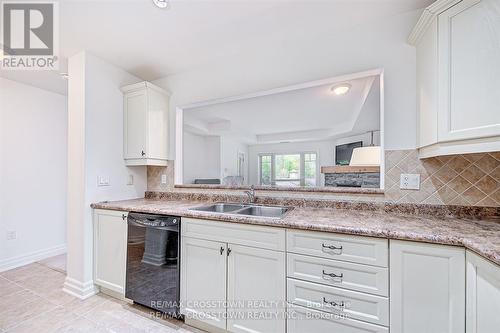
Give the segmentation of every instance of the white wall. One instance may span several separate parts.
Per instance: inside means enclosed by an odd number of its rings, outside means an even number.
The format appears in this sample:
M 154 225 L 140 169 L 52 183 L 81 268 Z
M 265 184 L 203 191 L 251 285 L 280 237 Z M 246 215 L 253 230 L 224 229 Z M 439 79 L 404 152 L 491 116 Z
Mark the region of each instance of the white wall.
M 359 141 L 363 141 L 363 146 L 369 146 L 371 142 L 371 134 L 369 133 L 363 133 L 365 134 L 355 135 L 353 136 L 336 139 L 334 143 L 336 147 L 336 145 L 340 145 Z M 380 132 L 374 132 L 373 135 L 373 144 L 378 146 L 379 144 L 380 146 Z
M 183 140 L 184 148 L 183 160 L 184 160 L 183 170 L 184 184 L 191 184 L 195 182 L 193 180 L 202 178 L 221 179 L 221 168 L 220 164 L 221 158 L 221 141 L 219 136 L 204 136 L 198 135 L 185 131 Z
M 88 53 L 82 52 L 69 59 L 68 111 L 69 109 L 68 132 L 68 217 L 67 236 L 68 250 L 67 275 L 64 290 L 80 298 L 90 297 L 95 291 L 92 280 L 92 212 L 90 206 L 91 202 L 143 197 L 147 186 L 146 167 L 125 167 L 123 157 L 123 95 L 119 87 L 142 80 Z M 111 185 L 102 187 L 97 186 L 97 176 L 109 177 Z M 134 185 L 126 185 L 129 174 L 134 176 Z
M 356 27 L 348 31 L 331 31 L 319 36 L 310 36 L 311 48 L 307 44 L 291 45 L 281 48 L 279 53 L 271 49 L 249 54 L 235 54 L 227 57 L 216 63 L 211 63 L 193 70 L 157 80 L 153 82 L 174 92 L 171 99 L 171 117 L 175 117 L 175 107 L 212 99 L 243 94 L 303 82 L 376 68 L 384 68 L 385 76 L 385 149 L 408 149 L 416 147 L 416 49 L 405 42 L 421 11 L 417 10 Z M 175 129 L 171 127 L 171 152 L 175 151 L 174 141 Z M 322 41 L 320 49 L 316 48 L 318 38 Z
M 248 179 L 248 156 L 249 154 L 248 149 L 248 145 L 246 144 L 239 138 L 231 136 L 221 136 L 221 170 L 223 178 L 229 176 L 238 176 L 238 153 L 245 153 L 245 168 L 246 174 L 244 174 L 245 182 L 246 183 Z
M 0 78 L 0 271 L 22 265 L 41 258 L 65 252 L 66 234 L 66 217 L 67 109 L 65 96 L 16 82 Z M 6 240 L 7 231 L 17 231 L 17 240 Z

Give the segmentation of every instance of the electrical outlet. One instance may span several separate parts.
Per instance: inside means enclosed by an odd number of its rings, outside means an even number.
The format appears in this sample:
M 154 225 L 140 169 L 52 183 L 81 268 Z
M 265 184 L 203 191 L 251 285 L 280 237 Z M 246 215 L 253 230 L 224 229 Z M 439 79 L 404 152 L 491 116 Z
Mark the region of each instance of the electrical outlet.
M 131 174 L 128 175 L 127 185 L 133 185 L 134 183 L 134 176 Z
M 162 174 L 161 177 L 161 184 L 167 184 L 167 176 L 166 174 Z
M 401 174 L 400 177 L 400 189 L 420 190 L 420 174 Z
M 98 176 L 97 179 L 97 186 L 108 186 L 110 185 L 110 181 L 108 176 Z
M 9 240 L 13 240 L 17 239 L 17 232 L 15 231 L 7 231 L 6 235 L 6 239 Z

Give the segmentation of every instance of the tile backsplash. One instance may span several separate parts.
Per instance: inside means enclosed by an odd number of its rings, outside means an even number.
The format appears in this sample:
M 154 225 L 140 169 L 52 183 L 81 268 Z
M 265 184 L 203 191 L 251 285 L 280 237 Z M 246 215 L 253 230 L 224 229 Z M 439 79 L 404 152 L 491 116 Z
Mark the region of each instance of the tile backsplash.
M 147 187 L 148 191 L 158 192 L 171 191 L 174 187 L 174 161 L 168 161 L 168 165 L 164 167 L 162 166 L 147 166 Z M 167 181 L 164 185 L 161 181 L 162 175 L 166 175 Z
M 416 150 L 393 150 L 386 151 L 385 158 L 386 167 L 385 184 L 385 200 L 390 202 L 405 203 L 416 203 L 472 206 L 500 206 L 500 152 L 443 156 L 424 159 L 419 159 Z M 400 190 L 399 185 L 400 173 L 415 173 L 421 176 L 420 190 Z
M 419 159 L 417 150 L 387 150 L 385 154 L 385 195 L 319 194 L 320 193 L 310 194 L 302 192 L 274 192 L 265 194 L 275 196 L 312 197 L 324 199 L 366 201 L 382 201 L 394 203 L 418 203 L 439 205 L 481 206 L 494 207 L 500 206 L 500 152 L 443 156 L 424 159 Z M 161 192 L 174 190 L 174 162 L 170 160 L 167 167 L 147 167 L 148 191 Z M 399 188 L 400 173 L 413 173 L 420 174 L 421 181 L 419 190 L 403 190 Z M 225 190 L 175 189 L 176 191 L 189 192 L 208 192 L 215 191 L 219 193 Z M 162 184 L 160 180 L 163 173 L 167 176 L 167 184 Z

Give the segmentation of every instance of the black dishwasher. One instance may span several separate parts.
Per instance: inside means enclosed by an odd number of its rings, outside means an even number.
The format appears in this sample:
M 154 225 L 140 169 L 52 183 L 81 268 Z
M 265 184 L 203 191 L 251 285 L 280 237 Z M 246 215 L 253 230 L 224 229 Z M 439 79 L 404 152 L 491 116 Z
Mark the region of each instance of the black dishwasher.
M 180 217 L 137 213 L 132 212 L 128 214 L 127 258 L 125 297 L 137 303 L 176 317 L 179 316 L 179 289 L 180 267 L 179 257 L 180 249 Z

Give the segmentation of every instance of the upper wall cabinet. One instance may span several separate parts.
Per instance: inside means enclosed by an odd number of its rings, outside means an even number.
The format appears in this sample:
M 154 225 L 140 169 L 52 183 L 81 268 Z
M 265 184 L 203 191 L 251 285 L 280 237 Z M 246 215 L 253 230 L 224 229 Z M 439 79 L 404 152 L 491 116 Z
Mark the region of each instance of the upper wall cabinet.
M 418 148 L 421 158 L 443 155 L 495 151 L 500 150 L 500 76 L 500 8 L 497 0 L 438 0 L 425 10 L 409 38 L 409 42 L 417 47 Z
M 124 157 L 126 165 L 134 166 L 143 165 L 166 166 L 168 157 L 168 124 L 169 92 L 162 89 L 148 82 L 142 82 L 122 87 L 124 95 Z

